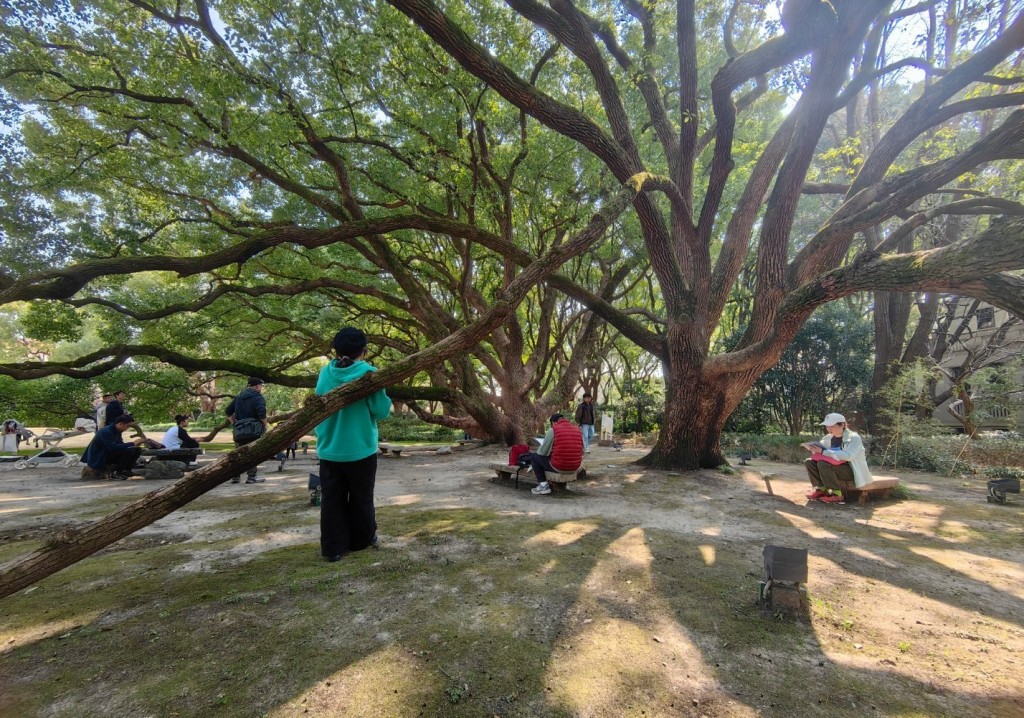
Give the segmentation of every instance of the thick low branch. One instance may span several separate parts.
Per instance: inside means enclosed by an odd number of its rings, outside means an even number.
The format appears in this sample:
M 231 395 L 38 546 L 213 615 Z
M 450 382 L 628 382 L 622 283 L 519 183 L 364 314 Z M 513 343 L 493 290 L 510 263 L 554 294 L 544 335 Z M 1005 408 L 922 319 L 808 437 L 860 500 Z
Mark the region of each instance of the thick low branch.
M 711 373 L 730 373 L 757 369 L 780 353 L 814 309 L 823 304 L 862 291 L 874 290 L 906 292 L 915 291 L 954 292 L 962 295 L 982 298 L 1019 316 L 1024 316 L 1024 294 L 1020 290 L 1024 283 L 1020 278 L 1002 273 L 1024 268 L 1024 219 L 1013 218 L 994 222 L 978 236 L 961 240 L 945 247 L 902 254 L 881 255 L 866 253 L 847 266 L 834 270 L 806 283 L 787 295 L 776 317 L 772 330 L 765 338 L 738 351 L 713 357 L 706 366 Z
M 408 302 L 375 288 L 323 277 L 289 285 L 276 284 L 250 287 L 236 284 L 222 284 L 193 301 L 169 305 L 150 311 L 139 311 L 101 297 L 85 297 L 66 300 L 67 304 L 77 307 L 92 305 L 103 306 L 124 315 L 140 321 L 147 321 L 189 312 L 195 312 L 212 304 L 221 297 L 232 293 L 255 297 L 270 295 L 293 296 L 319 289 L 336 289 L 353 294 L 371 296 L 400 309 L 408 309 Z

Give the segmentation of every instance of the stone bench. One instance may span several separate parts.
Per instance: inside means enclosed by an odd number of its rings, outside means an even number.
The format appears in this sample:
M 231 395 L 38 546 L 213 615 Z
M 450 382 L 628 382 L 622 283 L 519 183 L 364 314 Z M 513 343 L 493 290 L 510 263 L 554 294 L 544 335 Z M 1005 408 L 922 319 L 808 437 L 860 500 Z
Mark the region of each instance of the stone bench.
M 517 489 L 519 480 L 529 479 L 534 484 L 538 483 L 533 473 L 519 467 L 498 462 L 489 465 L 491 469 L 495 471 L 498 479 L 514 479 Z M 582 467 L 575 472 L 565 472 L 545 471 L 548 481 L 556 487 L 564 489 L 567 483 L 586 478 L 586 469 Z
M 849 503 L 865 504 L 869 497 L 873 499 L 887 497 L 899 485 L 900 481 L 897 477 L 875 476 L 873 481 L 863 486 L 843 491 L 844 500 Z
M 448 444 L 420 445 L 404 445 L 385 443 L 379 443 L 378 448 L 382 455 L 390 455 L 398 457 L 404 452 L 408 453 L 425 452 L 436 452 L 446 449 L 450 451 L 452 447 Z

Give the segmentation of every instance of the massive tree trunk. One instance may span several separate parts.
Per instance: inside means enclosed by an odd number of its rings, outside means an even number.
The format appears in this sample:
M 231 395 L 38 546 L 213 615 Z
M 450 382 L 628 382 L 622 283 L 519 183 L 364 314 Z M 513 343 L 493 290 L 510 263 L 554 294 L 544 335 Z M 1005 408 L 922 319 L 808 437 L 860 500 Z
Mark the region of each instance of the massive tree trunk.
M 710 382 L 700 376 L 683 374 L 666 380 L 666 408 L 675 406 L 678 410 L 666 411 L 656 444 L 651 451 L 640 463 L 655 468 L 711 468 L 727 463 L 720 446 L 721 434 L 725 424 L 738 402 L 716 382 Z

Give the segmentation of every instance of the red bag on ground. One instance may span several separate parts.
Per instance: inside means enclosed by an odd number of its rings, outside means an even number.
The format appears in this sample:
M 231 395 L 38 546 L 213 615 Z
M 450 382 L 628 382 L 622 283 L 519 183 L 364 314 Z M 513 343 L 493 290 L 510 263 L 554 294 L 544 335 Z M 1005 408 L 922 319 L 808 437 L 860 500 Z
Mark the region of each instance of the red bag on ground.
M 517 466 L 519 458 L 522 455 L 529 452 L 529 445 L 517 444 L 519 445 L 512 445 L 510 448 L 508 466 Z

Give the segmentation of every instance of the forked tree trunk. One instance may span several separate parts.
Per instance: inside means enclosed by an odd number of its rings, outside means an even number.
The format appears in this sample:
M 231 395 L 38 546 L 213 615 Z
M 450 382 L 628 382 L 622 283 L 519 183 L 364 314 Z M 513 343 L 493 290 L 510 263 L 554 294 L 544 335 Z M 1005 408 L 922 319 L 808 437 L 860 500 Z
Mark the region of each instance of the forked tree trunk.
M 716 467 L 727 463 L 721 450 L 720 439 L 725 423 L 738 404 L 731 391 L 723 391 L 722 387 L 701 377 L 685 377 L 666 382 L 666 410 L 656 446 L 639 463 L 654 468 L 695 469 Z

